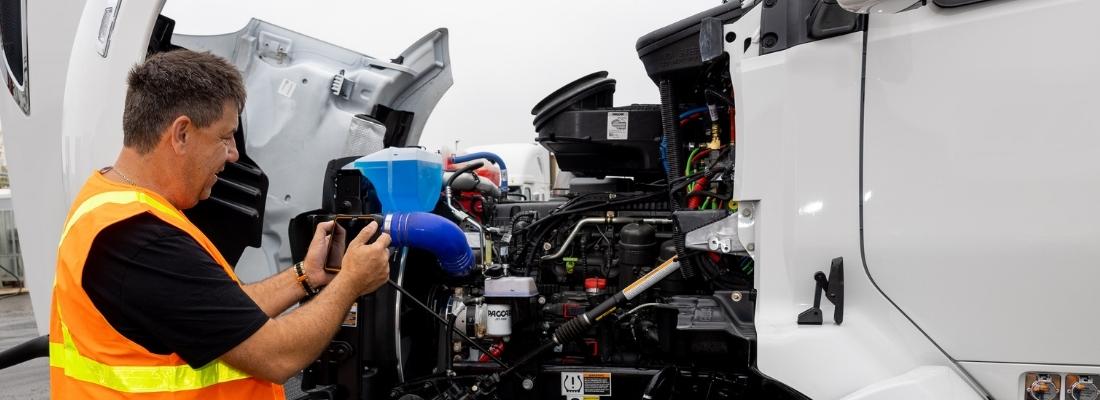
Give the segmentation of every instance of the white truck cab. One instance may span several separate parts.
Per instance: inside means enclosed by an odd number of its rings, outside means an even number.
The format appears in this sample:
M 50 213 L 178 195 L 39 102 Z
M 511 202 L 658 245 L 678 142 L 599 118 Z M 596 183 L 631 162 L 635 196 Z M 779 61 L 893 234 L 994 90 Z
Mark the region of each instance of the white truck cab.
M 1100 1 L 1077 0 L 743 0 L 737 17 L 719 25 L 736 112 L 735 163 L 731 199 L 740 204 L 724 237 L 735 241 L 754 262 L 755 332 L 749 360 L 730 360 L 812 399 L 973 399 L 1096 400 L 1100 363 L 1095 305 L 1100 304 L 1100 215 L 1093 204 L 1100 195 L 1100 80 L 1100 52 L 1093 50 L 1100 33 Z M 3 40 L 2 72 L 9 92 L 0 101 L 17 223 L 38 326 L 45 333 L 57 240 L 71 199 L 90 172 L 112 162 L 121 145 L 121 114 L 127 70 L 151 53 L 179 47 L 222 55 L 241 69 L 249 92 L 238 139 L 243 162 L 220 181 L 206 207 L 248 226 L 249 236 L 225 239 L 244 281 L 257 280 L 290 263 L 288 220 L 319 206 L 327 161 L 393 146 L 416 146 L 427 117 L 451 83 L 447 29 L 430 32 L 394 59 L 376 58 L 256 19 L 237 31 L 208 37 L 173 34 L 171 19 L 160 15 L 165 1 L 89 0 L 81 10 L 53 0 L 0 1 L 0 36 Z M 843 287 L 839 304 L 819 278 L 818 272 Z M 533 198 L 550 187 L 534 177 L 526 184 Z M 811 308 L 820 320 L 816 325 L 800 318 Z M 532 160 L 530 171 L 543 171 L 543 160 Z

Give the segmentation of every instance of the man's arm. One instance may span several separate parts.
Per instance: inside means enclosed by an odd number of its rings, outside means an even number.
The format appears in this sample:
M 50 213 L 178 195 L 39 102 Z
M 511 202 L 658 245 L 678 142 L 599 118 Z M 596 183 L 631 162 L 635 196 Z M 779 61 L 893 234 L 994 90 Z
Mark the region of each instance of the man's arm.
M 272 318 L 277 317 L 294 304 L 301 300 L 305 295 L 304 288 L 297 282 L 297 275 L 292 266 L 260 282 L 241 286 L 244 291 L 263 311 L 267 315 Z
M 292 266 L 259 282 L 241 286 L 246 294 L 270 317 L 274 318 L 280 315 L 293 305 L 300 301 L 306 294 L 304 289 L 297 279 L 297 274 Z M 308 279 L 308 283 L 316 290 L 330 283 L 335 275 L 324 271 L 332 230 L 336 226 L 332 223 L 326 222 L 318 225 L 303 262 L 303 269 Z M 337 235 L 341 248 L 343 245 L 343 236 Z
M 284 382 L 317 358 L 335 334 L 351 305 L 360 295 L 372 292 L 385 283 L 389 277 L 388 250 L 391 238 L 383 233 L 374 243 L 367 245 L 367 241 L 379 227 L 376 222 L 365 228 L 350 244 L 342 262 L 343 269 L 322 292 L 308 303 L 285 315 L 271 319 L 252 335 L 220 358 L 227 363 L 253 376 L 272 382 Z M 318 235 L 323 234 L 319 226 Z

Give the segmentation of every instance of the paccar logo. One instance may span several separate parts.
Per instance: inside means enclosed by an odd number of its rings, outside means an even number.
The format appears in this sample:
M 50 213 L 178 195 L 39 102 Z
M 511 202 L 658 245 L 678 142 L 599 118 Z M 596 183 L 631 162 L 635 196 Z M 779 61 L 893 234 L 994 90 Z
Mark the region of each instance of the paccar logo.
M 488 312 L 488 316 L 490 317 L 497 318 L 509 318 L 511 313 L 511 310 L 489 310 Z
M 627 129 L 628 125 L 627 126 L 627 121 L 625 117 L 622 117 L 618 118 L 612 119 L 610 123 L 612 127 L 622 130 Z

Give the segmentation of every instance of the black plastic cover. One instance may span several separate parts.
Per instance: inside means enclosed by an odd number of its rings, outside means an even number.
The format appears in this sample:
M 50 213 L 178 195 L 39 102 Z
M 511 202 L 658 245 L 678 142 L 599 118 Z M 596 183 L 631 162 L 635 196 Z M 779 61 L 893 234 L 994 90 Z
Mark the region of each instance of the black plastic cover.
M 538 130 L 538 141 L 554 154 L 560 168 L 582 177 L 628 176 L 637 178 L 656 179 L 664 175 L 660 157 L 661 121 L 659 107 L 655 105 L 635 105 L 627 107 L 566 111 L 544 121 Z
M 269 182 L 265 172 L 247 155 L 245 148 L 243 122 L 234 135 L 239 155 L 238 162 L 227 164 L 222 172 L 218 174 L 218 179 L 208 199 L 201 201 L 194 207 L 185 211 L 185 215 L 208 237 L 230 265 L 234 265 L 239 261 L 245 247 L 259 247 L 261 244 L 264 213 Z
M 158 15 L 150 37 L 149 43 L 147 47 L 147 57 L 157 53 L 180 49 L 180 47 L 172 44 L 171 40 L 174 30 L 175 24 L 174 20 L 163 15 Z
M 648 75 L 656 82 L 663 76 L 701 67 L 703 63 L 703 58 L 700 53 L 699 38 L 701 23 L 708 18 L 715 18 L 723 24 L 734 22 L 742 16 L 741 1 L 732 1 L 699 13 L 645 35 L 637 40 L 636 49 Z
M 580 78 L 556 90 L 536 104 L 532 110 L 532 115 L 535 115 L 534 123 L 536 131 L 540 131 L 547 122 L 567 110 L 587 110 L 612 107 L 616 81 L 609 78 L 607 71 L 599 71 Z
M 761 41 L 760 54 L 763 55 L 785 50 L 798 45 L 845 34 L 864 30 L 866 17 L 843 9 L 835 0 L 765 0 L 763 4 L 761 25 Z

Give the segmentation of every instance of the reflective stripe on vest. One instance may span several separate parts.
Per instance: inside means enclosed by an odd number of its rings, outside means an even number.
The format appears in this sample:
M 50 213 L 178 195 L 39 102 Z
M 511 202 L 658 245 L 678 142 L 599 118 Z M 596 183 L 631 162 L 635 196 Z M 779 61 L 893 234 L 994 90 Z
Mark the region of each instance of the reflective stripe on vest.
M 153 208 L 180 219 L 185 219 L 176 209 L 163 204 L 147 194 L 135 191 L 115 191 L 100 193 L 86 199 L 71 215 L 64 228 L 58 245 L 59 249 L 72 227 L 81 217 L 95 209 L 106 204 L 125 204 L 137 202 L 147 205 Z
M 100 363 L 79 353 L 64 322 L 61 322 L 63 343 L 50 343 L 49 354 L 50 366 L 63 369 L 66 376 L 78 380 L 103 386 L 119 392 L 130 393 L 170 392 L 202 389 L 217 384 L 251 377 L 219 360 L 197 369 L 192 369 L 189 365 L 169 366 L 111 366 Z
M 238 370 L 220 360 L 216 360 L 205 366 L 195 369 L 186 364 L 173 366 L 117 366 L 107 365 L 81 354 L 78 350 L 58 304 L 57 311 L 62 333 L 62 343 L 51 342 L 49 350 L 50 367 L 61 368 L 67 377 L 105 387 L 119 392 L 130 393 L 172 392 L 202 389 L 217 384 L 250 378 L 248 374 Z M 80 204 L 67 221 L 63 231 L 59 248 L 72 228 L 81 217 L 106 204 L 119 204 L 140 203 L 175 218 L 187 221 L 179 211 L 162 203 L 148 194 L 136 191 L 111 191 L 93 195 Z

